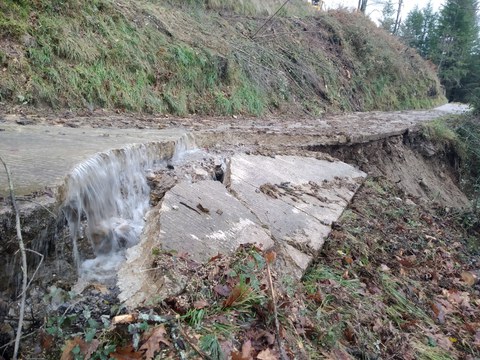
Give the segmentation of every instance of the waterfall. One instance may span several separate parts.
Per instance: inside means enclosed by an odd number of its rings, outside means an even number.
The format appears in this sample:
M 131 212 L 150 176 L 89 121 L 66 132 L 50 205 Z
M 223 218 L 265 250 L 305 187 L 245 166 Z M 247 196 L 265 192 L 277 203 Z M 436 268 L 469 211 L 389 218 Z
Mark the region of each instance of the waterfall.
M 161 143 L 135 144 L 95 155 L 91 158 L 75 167 L 66 180 L 62 207 L 68 226 L 73 245 L 73 255 L 79 277 L 85 280 L 106 282 L 114 277 L 118 268 L 124 259 L 124 251 L 137 243 L 144 225 L 144 216 L 149 208 L 149 198 L 150 190 L 146 178 L 146 172 L 165 167 L 168 161 L 180 158 L 187 152 L 195 148 L 195 143 L 191 134 L 185 134 L 174 143 Z M 80 251 L 79 244 L 81 239 L 87 239 L 91 259 L 85 259 L 85 252 Z

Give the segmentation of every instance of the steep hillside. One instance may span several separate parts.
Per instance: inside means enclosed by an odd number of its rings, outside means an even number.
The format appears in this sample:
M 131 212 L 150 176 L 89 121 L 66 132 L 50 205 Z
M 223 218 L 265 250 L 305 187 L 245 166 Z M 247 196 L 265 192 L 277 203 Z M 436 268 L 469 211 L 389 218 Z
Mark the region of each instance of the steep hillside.
M 435 71 L 412 50 L 381 30 L 360 14 L 337 11 L 327 13 L 314 11 L 301 1 L 289 5 L 265 26 L 261 28 L 272 12 L 280 6 L 275 0 L 261 2 L 253 1 L 185 0 L 172 2 L 156 0 L 70 0 L 5 0 L 0 3 L 0 101 L 3 108 L 12 106 L 85 109 L 105 108 L 120 110 L 178 114 L 220 114 L 312 113 L 418 108 L 431 106 L 445 101 Z

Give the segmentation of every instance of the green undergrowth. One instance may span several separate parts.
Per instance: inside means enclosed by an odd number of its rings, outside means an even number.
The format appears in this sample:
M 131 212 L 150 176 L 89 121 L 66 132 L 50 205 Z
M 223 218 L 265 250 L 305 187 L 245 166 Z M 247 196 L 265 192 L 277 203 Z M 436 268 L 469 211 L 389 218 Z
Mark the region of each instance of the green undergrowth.
M 452 359 L 479 356 L 480 349 L 474 339 L 475 331 L 469 326 L 479 314 L 476 305 L 478 298 L 475 288 L 476 281 L 472 276 L 478 251 L 470 247 L 471 234 L 461 226 L 461 217 L 459 213 L 445 213 L 444 209 L 406 203 L 408 197 L 394 185 L 384 180 L 368 179 L 355 198 L 351 206 L 344 213 L 326 242 L 317 263 L 308 270 L 303 280 L 307 296 L 307 315 L 311 320 L 307 329 L 307 337 L 312 348 L 321 348 L 325 351 L 341 353 L 346 358 Z
M 314 14 L 317 10 L 304 1 L 298 0 L 289 1 L 281 10 L 280 8 L 284 2 L 277 0 L 263 0 L 261 1 L 255 0 L 176 0 L 175 4 L 182 3 L 186 5 L 186 6 L 219 11 L 227 11 L 239 14 L 253 16 L 272 16 L 275 12 L 279 16 L 306 16 Z
M 402 109 L 429 107 L 444 101 L 434 70 L 413 51 L 405 47 L 361 15 L 340 11 L 325 13 L 312 10 L 308 4 L 289 6 L 257 33 L 265 21 L 265 16 L 281 5 L 276 1 L 259 2 L 255 0 L 231 1 L 201 1 L 163 2 L 122 0 L 24 1 L 5 0 L 0 5 L 0 102 L 4 104 L 93 110 L 99 108 L 155 113 L 225 115 L 305 112 L 317 115 L 324 112 Z
M 480 116 L 470 113 L 457 116 L 450 116 L 438 119 L 429 123 L 424 126 L 424 136 L 435 144 L 442 146 L 452 159 L 457 159 L 456 164 L 460 177 L 460 183 L 464 191 L 472 201 L 472 215 L 478 218 L 480 194 Z M 478 220 L 473 221 L 479 226 L 478 225 Z

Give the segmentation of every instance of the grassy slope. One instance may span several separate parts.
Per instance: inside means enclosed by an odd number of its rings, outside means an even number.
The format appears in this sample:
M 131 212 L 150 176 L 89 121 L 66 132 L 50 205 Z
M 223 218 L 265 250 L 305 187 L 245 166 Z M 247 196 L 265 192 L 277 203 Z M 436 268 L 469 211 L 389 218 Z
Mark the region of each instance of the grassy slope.
M 0 101 L 5 105 L 21 104 L 59 108 L 105 108 L 180 114 L 263 114 L 267 112 L 310 112 L 421 108 L 444 101 L 434 70 L 416 54 L 379 29 L 361 15 L 341 12 L 314 13 L 303 5 L 290 6 L 260 32 L 254 41 L 250 37 L 277 5 L 275 1 L 258 2 L 253 0 L 233 1 L 214 1 L 184 0 L 173 5 L 165 1 L 97 0 L 48 1 L 5 0 L 0 5 Z

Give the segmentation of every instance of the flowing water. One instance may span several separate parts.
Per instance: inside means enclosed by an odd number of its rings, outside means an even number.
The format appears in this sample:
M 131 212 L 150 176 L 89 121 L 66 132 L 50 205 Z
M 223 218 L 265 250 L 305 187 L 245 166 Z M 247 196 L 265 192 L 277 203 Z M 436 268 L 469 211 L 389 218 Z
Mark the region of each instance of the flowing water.
M 150 190 L 146 178 L 146 173 L 166 166 L 168 162 L 182 158 L 184 154 L 195 148 L 195 142 L 191 135 L 186 134 L 174 144 L 136 144 L 120 149 L 98 154 L 77 166 L 69 175 L 66 181 L 66 190 L 63 205 L 63 212 L 67 221 L 73 244 L 73 254 L 79 277 L 86 281 L 94 281 L 107 282 L 115 277 L 116 271 L 124 260 L 124 251 L 137 243 L 144 224 L 144 216 L 149 207 L 149 198 Z M 85 248 L 84 240 L 88 241 L 89 252 L 80 250 Z M 170 145 L 170 150 L 166 149 Z

